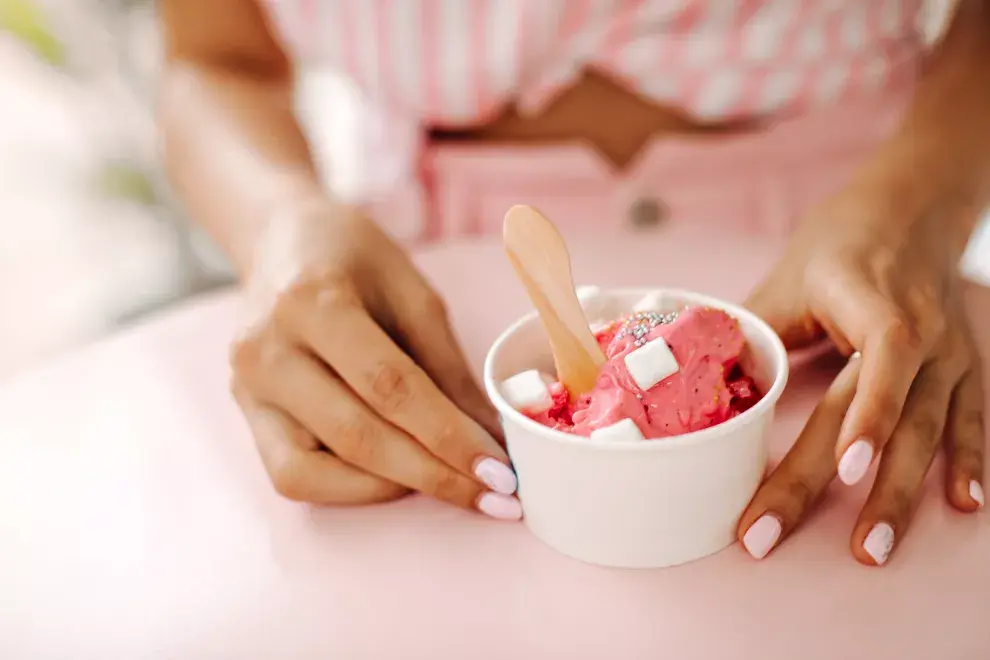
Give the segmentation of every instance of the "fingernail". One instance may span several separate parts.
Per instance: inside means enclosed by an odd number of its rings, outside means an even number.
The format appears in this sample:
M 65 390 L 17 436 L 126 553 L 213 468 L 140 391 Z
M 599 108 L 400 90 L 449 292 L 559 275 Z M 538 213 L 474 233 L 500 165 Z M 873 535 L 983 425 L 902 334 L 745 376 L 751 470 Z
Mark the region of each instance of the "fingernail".
M 894 530 L 888 523 L 884 522 L 876 523 L 863 542 L 863 548 L 873 559 L 878 566 L 883 565 L 888 559 L 894 543 Z
M 872 443 L 865 439 L 859 439 L 849 446 L 842 456 L 838 465 L 838 474 L 843 483 L 851 486 L 861 480 L 868 470 L 873 457 L 874 451 Z
M 979 482 L 975 480 L 971 480 L 969 484 L 969 495 L 979 505 L 979 509 L 985 507 L 985 496 L 983 488 Z
M 477 505 L 478 509 L 483 513 L 494 518 L 501 520 L 513 521 L 520 520 L 522 516 L 522 511 L 520 502 L 514 497 L 492 492 L 486 492 L 479 499 Z
M 476 465 L 474 473 L 479 479 L 495 492 L 506 495 L 512 495 L 517 489 L 517 478 L 511 468 L 494 458 L 485 458 Z
M 743 544 L 748 553 L 757 560 L 765 557 L 776 544 L 781 534 L 782 528 L 780 521 L 773 515 L 765 514 L 749 527 L 743 537 Z

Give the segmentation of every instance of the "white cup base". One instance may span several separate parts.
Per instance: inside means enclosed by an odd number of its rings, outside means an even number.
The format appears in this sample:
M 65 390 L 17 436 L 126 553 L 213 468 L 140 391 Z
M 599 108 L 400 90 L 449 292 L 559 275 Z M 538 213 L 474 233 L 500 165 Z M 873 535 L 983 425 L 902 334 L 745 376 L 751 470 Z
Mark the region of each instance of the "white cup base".
M 543 327 L 533 312 L 514 324 L 493 344 L 485 363 L 485 387 L 502 417 L 509 453 L 518 476 L 525 524 L 538 539 L 564 555 L 596 565 L 630 568 L 654 568 L 681 564 L 719 552 L 734 542 L 738 519 L 762 480 L 767 460 L 767 440 L 777 401 L 787 381 L 788 369 L 786 350 L 771 328 L 747 310 L 723 301 L 687 291 L 662 290 L 663 313 L 692 305 L 720 308 L 737 318 L 748 343 L 742 365 L 765 394 L 751 410 L 711 428 L 666 439 L 602 444 L 541 426 L 510 407 L 500 395 L 497 383 L 520 371 L 535 368 L 552 373 L 552 357 Z M 605 292 L 616 316 L 630 308 L 652 289 L 618 289 Z

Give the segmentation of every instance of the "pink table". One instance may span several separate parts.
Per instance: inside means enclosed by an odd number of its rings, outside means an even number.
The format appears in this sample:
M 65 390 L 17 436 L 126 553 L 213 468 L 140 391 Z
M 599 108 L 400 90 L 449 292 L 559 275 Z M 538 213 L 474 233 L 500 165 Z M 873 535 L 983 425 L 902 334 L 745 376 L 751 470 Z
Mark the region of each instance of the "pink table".
M 973 659 L 990 657 L 990 529 L 987 516 L 965 518 L 946 507 L 934 476 L 911 535 L 887 569 L 859 567 L 847 554 L 848 534 L 866 488 L 837 489 L 804 531 L 763 564 L 752 561 L 737 547 L 692 565 L 652 572 L 607 570 L 576 563 L 541 546 L 521 525 L 497 523 L 417 497 L 375 509 L 317 510 L 283 501 L 271 492 L 245 427 L 227 393 L 226 345 L 236 317 L 234 296 L 228 293 L 200 300 L 0 387 L 0 657 L 7 659 L 208 658 L 266 659 L 321 658 L 676 658 L 814 659 L 819 658 Z M 736 277 L 695 260 L 704 237 L 672 228 L 657 234 L 574 241 L 578 281 L 608 284 L 660 284 L 695 288 L 739 300 L 772 258 L 773 247 L 740 236 L 715 247 L 721 258 L 739 265 Z M 419 261 L 451 301 L 454 318 L 476 366 L 498 331 L 527 305 L 497 245 L 479 244 L 422 253 Z M 802 423 L 829 374 L 807 371 L 795 374 L 780 410 L 775 442 L 778 456 Z M 980 290 L 972 300 L 985 329 L 990 317 L 990 297 Z

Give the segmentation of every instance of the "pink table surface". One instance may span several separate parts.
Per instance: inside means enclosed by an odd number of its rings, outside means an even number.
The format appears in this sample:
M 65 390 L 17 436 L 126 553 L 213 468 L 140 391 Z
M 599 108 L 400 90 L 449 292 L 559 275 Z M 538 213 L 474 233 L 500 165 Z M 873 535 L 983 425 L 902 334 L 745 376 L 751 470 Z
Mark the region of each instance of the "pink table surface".
M 364 509 L 316 509 L 287 502 L 274 495 L 227 389 L 226 345 L 234 327 L 236 303 L 230 292 L 203 298 L 0 386 L 0 657 L 7 659 L 312 658 L 679 658 L 809 659 L 824 658 L 973 659 L 990 657 L 990 530 L 987 516 L 963 517 L 944 504 L 936 469 L 910 535 L 886 569 L 870 569 L 854 564 L 847 551 L 849 531 L 867 488 L 836 488 L 805 529 L 765 562 L 753 562 L 737 547 L 690 565 L 658 571 L 607 570 L 570 561 L 541 545 L 519 524 L 498 523 L 420 498 Z M 657 234 L 573 240 L 577 278 L 581 283 L 682 285 L 740 301 L 778 248 L 746 237 L 727 237 L 714 246 L 716 265 L 699 258 L 706 237 L 672 228 Z M 476 243 L 422 252 L 417 259 L 451 302 L 455 322 L 476 367 L 494 336 L 528 306 L 496 243 Z M 829 376 L 825 368 L 796 372 L 780 407 L 774 434 L 775 456 L 788 446 Z M 990 318 L 990 296 L 983 290 L 973 293 L 973 309 L 985 329 Z

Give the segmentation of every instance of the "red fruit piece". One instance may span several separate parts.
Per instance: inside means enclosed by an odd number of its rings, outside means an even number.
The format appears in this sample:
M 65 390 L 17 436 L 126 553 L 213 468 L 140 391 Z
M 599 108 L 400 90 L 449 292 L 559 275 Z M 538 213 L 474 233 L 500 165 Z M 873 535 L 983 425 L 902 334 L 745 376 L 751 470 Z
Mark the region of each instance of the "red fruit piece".
M 548 417 L 558 422 L 562 422 L 569 426 L 573 425 L 569 401 L 569 395 L 566 389 L 560 383 L 555 383 L 551 388 L 552 404 L 547 413 Z
M 730 406 L 737 414 L 745 411 L 752 407 L 760 400 L 761 396 L 759 391 L 753 379 L 747 376 L 743 376 L 727 384 L 732 397 L 730 401 Z

